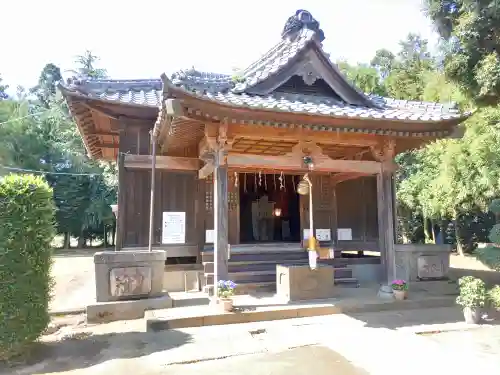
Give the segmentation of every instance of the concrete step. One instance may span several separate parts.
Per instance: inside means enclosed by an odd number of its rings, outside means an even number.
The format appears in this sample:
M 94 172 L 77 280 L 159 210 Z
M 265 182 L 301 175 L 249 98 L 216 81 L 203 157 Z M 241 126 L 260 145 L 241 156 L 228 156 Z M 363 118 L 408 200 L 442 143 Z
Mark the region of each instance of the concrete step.
M 338 285 L 349 286 L 356 287 L 356 288 L 360 286 L 359 282 L 356 278 L 350 277 L 343 277 L 341 278 L 335 278 L 335 284 Z
M 299 260 L 308 260 L 308 254 L 304 251 L 268 251 L 270 252 L 250 253 L 231 253 L 230 257 L 229 262 L 247 262 L 270 261 L 284 261 L 291 262 Z M 214 262 L 213 252 L 201 252 L 202 263 L 210 262 Z
M 254 282 L 261 282 L 276 281 L 276 267 L 274 264 L 274 267 L 262 270 L 243 270 L 236 272 L 229 272 L 229 279 L 237 283 L 241 281 Z M 346 280 L 352 278 L 352 269 L 345 267 L 341 267 L 337 268 L 334 268 L 334 276 L 335 280 Z M 206 284 L 212 284 L 214 279 L 214 274 L 215 273 L 211 272 L 204 273 Z
M 276 292 L 276 280 L 270 282 L 256 282 L 242 281 L 238 283 L 235 289 L 235 294 L 238 295 L 248 294 L 254 292 Z M 209 297 L 214 295 L 213 284 L 208 284 L 203 287 L 203 292 L 207 293 Z

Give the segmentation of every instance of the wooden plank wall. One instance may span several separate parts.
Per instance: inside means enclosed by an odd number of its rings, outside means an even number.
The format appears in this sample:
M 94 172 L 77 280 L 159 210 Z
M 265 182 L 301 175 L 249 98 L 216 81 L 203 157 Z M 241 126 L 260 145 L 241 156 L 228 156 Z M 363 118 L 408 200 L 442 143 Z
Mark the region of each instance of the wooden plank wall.
M 154 237 L 154 244 L 161 245 L 162 221 L 162 212 L 167 211 L 175 211 L 186 212 L 186 241 L 185 245 L 198 246 L 199 240 L 200 222 L 197 218 L 198 186 L 197 174 L 193 172 L 171 172 L 163 170 L 157 170 L 155 198 Z M 150 200 L 151 170 L 125 169 L 124 183 L 126 187 L 124 191 L 125 210 L 124 208 L 125 220 L 124 247 L 147 246 L 149 242 L 149 216 Z
M 352 241 L 346 241 L 342 245 L 343 248 L 360 246 L 365 248 L 360 250 L 378 250 L 378 238 L 377 197 L 376 176 L 369 176 L 351 180 L 337 184 L 335 189 L 337 206 L 337 228 L 352 228 Z

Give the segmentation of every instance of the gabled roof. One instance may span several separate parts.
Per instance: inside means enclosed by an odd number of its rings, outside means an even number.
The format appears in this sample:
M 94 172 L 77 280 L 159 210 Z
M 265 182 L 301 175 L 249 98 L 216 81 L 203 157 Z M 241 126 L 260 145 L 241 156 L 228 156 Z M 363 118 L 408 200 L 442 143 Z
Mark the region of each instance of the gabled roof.
M 299 10 L 286 22 L 281 38 L 275 46 L 236 76 L 198 71 L 193 68 L 176 72 L 168 79 L 128 80 L 73 80 L 60 87 L 69 102 L 81 100 L 94 100 L 126 106 L 160 109 L 166 95 L 194 98 L 223 107 L 234 107 L 250 110 L 326 117 L 331 119 L 388 120 L 403 123 L 436 123 L 452 121 L 455 125 L 470 115 L 461 113 L 451 105 L 423 102 L 390 99 L 362 93 L 347 81 L 322 47 L 324 33 L 319 27 L 319 23 L 307 11 Z

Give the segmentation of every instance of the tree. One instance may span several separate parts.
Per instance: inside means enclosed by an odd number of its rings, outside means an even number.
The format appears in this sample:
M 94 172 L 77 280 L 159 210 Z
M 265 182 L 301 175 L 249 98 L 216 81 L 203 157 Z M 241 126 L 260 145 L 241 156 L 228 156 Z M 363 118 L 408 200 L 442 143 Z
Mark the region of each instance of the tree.
M 381 78 L 376 68 L 366 65 L 360 64 L 353 66 L 344 61 L 339 61 L 337 64 L 342 73 L 346 76 L 346 78 L 350 81 L 364 93 L 370 93 L 383 96 L 386 94 Z
M 47 63 L 40 74 L 37 86 L 31 89 L 31 92 L 35 94 L 42 105 L 49 109 L 50 106 L 50 101 L 55 97 L 56 93 L 56 84 L 62 80 L 61 69 L 52 63 Z
M 500 59 L 498 55 L 500 48 L 500 3 L 496 0 L 425 0 L 426 12 L 434 23 L 445 44 L 448 52 L 444 60 L 444 65 L 446 76 L 461 86 L 480 104 L 497 104 L 500 100 Z
M 370 65 L 378 70 L 379 73 L 383 79 L 387 78 L 394 66 L 396 57 L 392 52 L 386 49 L 380 49 L 376 51 L 375 55 L 370 62 Z
M 84 54 L 77 57 L 75 62 L 78 66 L 76 70 L 71 70 L 69 71 L 77 76 L 75 77 L 86 79 L 102 79 L 107 78 L 107 70 L 102 68 L 98 68 L 94 65 L 99 61 L 99 57 L 95 55 L 90 51 L 86 50 Z
M 7 85 L 2 84 L 2 80 L 3 81 L 1 74 L 0 76 L 0 100 L 3 100 L 8 98 L 6 91 L 7 90 L 9 86 Z

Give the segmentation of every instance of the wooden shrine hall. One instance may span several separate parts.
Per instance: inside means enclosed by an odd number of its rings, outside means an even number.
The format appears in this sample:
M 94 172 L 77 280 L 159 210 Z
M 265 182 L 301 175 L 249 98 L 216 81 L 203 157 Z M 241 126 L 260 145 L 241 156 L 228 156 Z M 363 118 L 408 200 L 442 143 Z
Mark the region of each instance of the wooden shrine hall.
M 384 280 L 395 275 L 394 254 L 395 228 L 393 174 L 397 167 L 393 160 L 397 154 L 440 138 L 449 137 L 467 116 L 444 104 L 396 100 L 362 93 L 345 78 L 323 49 L 324 34 L 319 24 L 308 11 L 300 10 L 287 20 L 276 45 L 237 75 L 201 72 L 194 69 L 183 70 L 157 80 L 98 80 L 72 79 L 60 87 L 74 117 L 86 148 L 92 158 L 118 162 L 119 183 L 116 249 L 145 248 L 166 249 L 169 262 L 203 262 L 202 253 L 211 254 L 212 269 L 205 268 L 205 274 L 216 273 L 218 279 L 237 278 L 228 266 L 238 253 L 253 248 L 262 258 L 267 248 L 275 254 L 274 262 L 303 260 L 312 217 L 314 234 L 323 247 L 330 248 L 348 264 L 363 256 L 363 252 L 378 252 Z M 311 206 L 308 196 L 298 194 L 297 187 L 307 173 L 311 186 Z M 288 248 L 296 250 L 297 258 L 282 256 Z

